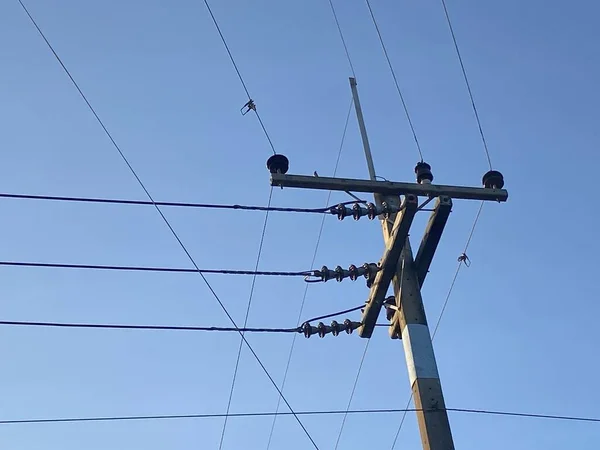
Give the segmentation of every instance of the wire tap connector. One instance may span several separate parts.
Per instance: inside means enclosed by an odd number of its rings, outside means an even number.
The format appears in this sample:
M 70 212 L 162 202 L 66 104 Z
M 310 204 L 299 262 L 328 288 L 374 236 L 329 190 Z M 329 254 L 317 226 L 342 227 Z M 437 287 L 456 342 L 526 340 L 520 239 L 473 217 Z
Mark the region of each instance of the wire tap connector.
M 339 220 L 343 220 L 345 217 L 352 216 L 355 220 L 359 220 L 360 218 L 365 216 L 372 220 L 380 215 L 387 219 L 392 213 L 396 213 L 400 211 L 401 207 L 393 206 L 384 201 L 380 206 L 370 203 L 363 205 L 359 203 L 354 203 L 352 207 L 346 206 L 342 204 L 330 208 L 330 213 L 337 216 Z
M 356 281 L 361 276 L 366 278 L 367 282 L 367 287 L 371 287 L 377 273 L 381 269 L 379 265 L 375 263 L 366 263 L 361 266 L 350 265 L 348 269 L 344 269 L 340 266 L 337 266 L 333 271 L 326 266 L 324 266 L 319 270 L 315 270 L 309 275 L 305 276 L 305 281 L 309 283 L 324 282 L 334 279 L 339 282 L 349 277 L 352 281 Z
M 343 330 L 348 334 L 352 334 L 353 331 L 362 325 L 360 322 L 356 322 L 346 319 L 343 323 L 339 323 L 336 321 L 332 321 L 330 326 L 326 325 L 322 322 L 318 322 L 317 326 L 312 326 L 307 322 L 303 324 L 299 332 L 303 333 L 306 338 L 309 338 L 313 335 L 317 335 L 322 338 L 326 335 L 330 333 L 337 337 Z
M 469 258 L 466 254 L 467 253 L 462 253 L 457 259 L 459 263 L 463 263 L 466 267 L 470 267 L 471 263 L 470 259 Z
M 252 110 L 256 112 L 256 105 L 252 99 L 248 99 L 250 100 L 240 109 L 240 111 L 242 115 L 246 115 L 248 112 Z

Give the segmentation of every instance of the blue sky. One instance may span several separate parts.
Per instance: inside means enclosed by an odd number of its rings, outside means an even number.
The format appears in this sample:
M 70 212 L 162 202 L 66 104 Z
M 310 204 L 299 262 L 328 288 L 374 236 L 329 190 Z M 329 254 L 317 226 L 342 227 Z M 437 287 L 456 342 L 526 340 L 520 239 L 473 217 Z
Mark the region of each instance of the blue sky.
M 507 204 L 486 204 L 469 251 L 472 267 L 462 270 L 434 344 L 448 407 L 599 416 L 598 303 L 595 187 L 600 103 L 597 6 L 593 1 L 447 1 L 495 166 L 504 173 L 511 198 Z M 265 162 L 271 151 L 255 117 L 238 113 L 247 99 L 202 1 L 28 1 L 29 8 L 156 200 L 266 204 L 270 190 Z M 1 327 L 0 419 L 88 416 L 219 413 L 225 410 L 239 339 L 235 334 L 17 328 Z M 296 2 L 224 0 L 212 7 L 278 152 L 290 157 L 290 173 L 327 175 L 333 171 L 350 99 L 349 69 L 327 0 Z M 144 199 L 142 191 L 15 0 L 0 3 L 0 124 L 0 192 Z M 425 155 L 439 183 L 477 185 L 488 167 L 440 2 L 373 0 L 372 4 Z M 198 275 L 111 273 L 4 267 L 0 272 L 2 320 L 188 325 L 228 325 L 227 319 Z M 187 259 L 153 208 L 1 200 L 2 260 L 190 267 Z M 412 181 L 417 152 L 364 1 L 335 1 L 357 76 L 377 172 L 388 179 Z M 217 449 L 223 419 L 193 420 L 2 426 L 2 444 L 10 449 Z M 347 403 L 365 342 L 355 335 L 297 340 L 284 394 L 296 410 L 343 409 Z M 264 214 L 251 212 L 165 209 L 166 215 L 201 268 L 250 269 L 254 266 Z M 600 429 L 597 425 L 452 413 L 450 418 L 457 449 L 532 449 L 598 449 Z M 410 391 L 402 347 L 381 328 L 370 344 L 352 408 L 404 408 Z M 321 217 L 272 213 L 259 266 L 266 270 L 309 270 Z M 457 200 L 422 294 L 431 324 L 436 322 L 479 204 Z M 315 265 L 341 266 L 379 260 L 383 247 L 378 223 L 327 218 Z M 250 326 L 294 327 L 305 286 L 300 279 L 258 278 L 249 319 Z M 231 411 L 273 411 L 278 396 L 248 351 L 244 350 Z M 349 416 L 340 442 L 343 447 L 390 448 L 400 416 Z M 369 294 L 362 282 L 310 286 L 303 314 L 305 318 L 359 305 Z M 266 448 L 271 418 L 230 419 L 223 448 Z M 292 335 L 248 335 L 249 340 L 277 382 L 281 382 Z M 242 322 L 252 278 L 211 276 L 209 280 L 236 320 Z M 356 121 L 352 115 L 338 172 L 339 176 L 368 177 Z M 321 449 L 333 448 L 341 422 L 339 415 L 302 419 Z M 291 417 L 280 418 L 270 448 L 306 449 L 309 442 Z M 277 188 L 272 203 L 282 206 L 324 207 L 327 193 Z M 409 413 L 396 448 L 420 448 L 415 416 Z M 411 231 L 415 248 L 427 218 L 422 214 Z M 332 203 L 347 199 L 334 193 Z

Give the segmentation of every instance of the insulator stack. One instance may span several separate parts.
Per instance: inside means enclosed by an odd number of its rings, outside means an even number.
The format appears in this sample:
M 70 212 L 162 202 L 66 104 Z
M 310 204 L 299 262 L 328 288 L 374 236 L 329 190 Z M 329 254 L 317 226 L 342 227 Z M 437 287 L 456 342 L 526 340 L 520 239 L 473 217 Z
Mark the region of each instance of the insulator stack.
M 339 282 L 343 281 L 344 279 L 348 278 L 354 281 L 361 277 L 366 278 L 368 287 L 371 287 L 377 273 L 381 269 L 376 263 L 366 263 L 361 266 L 352 265 L 351 264 L 347 270 L 339 266 L 332 270 L 325 266 L 324 266 L 319 270 L 314 270 L 311 276 L 316 279 L 312 280 L 307 277 L 305 281 L 312 282 L 316 282 L 320 281 L 325 282 L 334 279 Z
M 347 217 L 352 217 L 356 220 L 358 220 L 362 217 L 367 217 L 371 220 L 382 214 L 387 219 L 390 215 L 390 214 L 399 212 L 400 207 L 390 205 L 383 201 L 380 207 L 372 203 L 368 203 L 365 205 L 358 203 L 353 204 L 352 207 L 341 204 L 334 207 L 330 208 L 330 213 L 337 216 L 340 221 Z
M 326 335 L 331 333 L 333 336 L 337 336 L 344 331 L 348 334 L 350 334 L 356 329 L 361 326 L 361 322 L 356 322 L 346 319 L 343 323 L 339 323 L 336 321 L 332 321 L 330 326 L 326 325 L 322 322 L 318 322 L 317 326 L 311 326 L 309 322 L 302 324 L 301 331 L 307 339 L 313 335 L 317 335 L 322 338 Z

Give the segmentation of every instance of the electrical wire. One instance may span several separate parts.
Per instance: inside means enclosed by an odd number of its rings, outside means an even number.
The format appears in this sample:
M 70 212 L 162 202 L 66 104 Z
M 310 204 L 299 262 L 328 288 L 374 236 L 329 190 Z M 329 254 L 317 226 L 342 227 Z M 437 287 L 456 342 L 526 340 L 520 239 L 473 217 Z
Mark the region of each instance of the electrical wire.
M 333 2 L 333 0 L 329 0 L 329 2 L 333 15 L 344 49 L 351 71 L 354 78 L 356 78 L 356 74 L 349 52 L 341 27 Z
M 249 102 L 253 102 L 246 84 L 241 74 L 241 73 L 224 36 L 213 12 L 208 2 L 208 0 L 204 0 L 204 3 L 211 17 L 217 31 L 225 48 L 233 66 L 236 72 L 246 94 L 248 98 Z M 267 139 L 274 154 L 276 154 L 275 148 L 272 141 L 260 116 L 255 106 L 254 108 L 249 108 L 252 109 L 256 115 L 260 125 Z
M 258 269 L 262 253 L 263 246 L 265 238 L 269 215 L 269 211 L 267 211 L 265 215 L 255 266 L 255 273 L 253 276 L 246 310 L 243 325 L 244 328 L 246 328 L 251 307 L 257 276 L 256 272 Z M 233 397 L 239 366 L 241 354 L 243 346 L 243 340 L 240 339 L 232 381 L 226 409 L 226 414 L 229 414 Z M 227 415 L 224 420 L 219 446 L 219 450 L 221 450 L 223 445 L 228 421 Z M 268 202 L 269 207 L 271 204 L 273 193 L 273 186 L 270 190 Z
M 12 321 L 0 320 L 0 326 L 46 327 L 53 328 L 78 328 L 128 330 L 154 330 L 177 331 L 196 331 L 219 332 L 236 332 L 240 331 L 244 332 L 261 333 L 303 333 L 303 324 L 309 324 L 314 321 L 326 318 L 334 317 L 358 310 L 365 305 L 360 306 L 337 312 L 308 319 L 302 322 L 302 325 L 291 328 L 276 328 L 254 327 L 247 327 L 245 323 L 243 327 L 236 328 L 232 327 L 206 326 L 180 326 L 158 325 L 141 325 L 107 324 L 76 323 L 64 322 L 28 321 Z
M 0 425 L 66 423 L 91 422 L 135 421 L 154 420 L 172 420 L 218 418 L 227 416 L 232 418 L 265 417 L 278 415 L 285 416 L 293 415 L 292 412 L 248 412 L 246 413 L 219 413 L 156 415 L 118 416 L 81 417 L 59 418 L 17 419 L 0 420 Z M 477 409 L 455 408 L 446 408 L 445 411 L 449 412 L 512 417 L 566 421 L 600 423 L 600 418 L 593 417 L 531 413 Z M 427 410 L 410 408 L 412 409 L 359 409 L 346 411 L 342 410 L 321 410 L 299 411 L 294 414 L 300 416 L 316 416 L 350 414 L 395 414 L 405 412 L 418 412 Z M 428 411 L 441 411 L 440 408 Z
M 492 165 L 489 150 L 480 119 L 470 84 L 463 61 L 449 14 L 445 0 L 441 0 L 447 22 L 456 52 L 467 89 L 480 134 L 489 167 L 492 171 Z
M 162 272 L 175 273 L 199 273 L 212 274 L 235 275 L 270 276 L 301 277 L 312 275 L 315 271 L 299 271 L 295 272 L 289 271 L 259 271 L 241 270 L 219 269 L 206 269 L 184 268 L 136 266 L 97 265 L 81 264 L 48 263 L 32 262 L 6 261 L 0 261 L 0 266 L 25 267 L 50 268 L 73 269 L 105 270 L 120 271 Z
M 266 211 L 323 214 L 330 213 L 332 208 L 339 205 L 328 206 L 323 208 L 304 208 L 282 207 L 264 206 L 246 205 L 179 202 L 167 202 L 119 199 L 79 197 L 39 195 L 3 193 L 0 193 L 0 198 L 19 199 L 38 200 L 68 202 L 94 203 L 153 206 L 166 207 L 200 208 L 213 209 L 242 210 L 251 211 Z M 356 203 L 349 201 L 341 204 L 346 205 Z M 365 202 L 359 199 L 358 202 Z
M 338 434 L 335 445 L 334 450 L 337 450 L 343 433 L 344 428 L 347 418 L 358 383 L 360 375 L 371 340 L 372 339 L 367 339 L 362 355 L 356 377 L 355 378 L 351 392 L 351 394 L 347 404 L 346 410 L 343 417 Z
M 450 298 L 457 280 L 458 276 L 463 265 L 463 263 L 459 260 L 457 267 L 449 288 L 433 331 L 431 340 L 434 340 L 447 307 Z M 482 201 L 479 208 L 469 234 L 464 249 L 463 254 L 465 256 L 472 239 L 484 205 L 484 201 Z M 394 450 L 397 441 L 405 421 L 407 412 L 404 412 L 392 444 L 391 450 Z M 413 392 L 411 391 L 406 407 L 410 406 L 413 398 Z
M 19 321 L 9 321 L 1 320 L 0 326 L 44 327 L 51 328 L 77 328 L 100 329 L 129 330 L 146 330 L 150 331 L 154 330 L 163 331 L 193 331 L 216 332 L 234 332 L 241 331 L 245 333 L 299 333 L 302 331 L 300 327 L 288 328 L 241 327 L 239 328 L 229 327 L 219 327 L 213 326 L 209 327 L 195 326 L 178 326 L 156 325 L 136 325 L 114 324 L 69 323 L 59 322 Z
M 359 366 L 349 400 L 347 406 L 347 410 L 350 410 L 351 405 L 360 376 L 370 341 L 370 337 L 365 347 Z M 344 428 L 347 417 L 347 414 L 345 414 L 342 421 L 336 442 L 335 449 L 333 450 L 337 450 Z M 402 287 L 404 279 L 405 262 L 403 257 L 402 262 L 400 277 L 400 283 L 399 290 L 402 291 Z M 374 326 L 381 326 L 381 324 L 377 324 Z M 407 409 L 410 405 L 410 404 L 406 406 Z
M 353 99 L 351 99 L 344 125 L 343 131 L 333 172 L 333 176 L 336 176 L 339 165 L 344 144 L 353 104 L 354 104 Z M 293 335 L 292 341 L 285 368 L 281 386 L 281 390 L 283 391 L 285 387 L 294 350 L 297 337 L 297 335 Z M 324 215 L 321 221 L 311 262 L 311 267 L 314 266 L 318 252 L 325 223 L 325 217 Z M 269 435 L 266 449 L 269 450 L 271 445 L 275 427 L 282 399 L 278 398 L 276 409 L 276 413 L 273 418 Z M 297 319 L 299 324 L 303 313 L 308 291 L 309 283 L 307 283 L 304 290 Z M 329 204 L 331 200 L 332 190 L 328 191 L 328 192 L 325 204 Z
M 423 155 L 417 135 L 405 100 L 403 95 L 394 69 L 389 56 L 381 33 L 376 19 L 369 0 L 365 0 L 368 8 L 380 42 L 386 59 L 391 72 L 392 77 L 401 101 L 402 105 L 414 139 L 421 161 L 423 161 Z
M 204 275 L 200 270 L 195 260 L 174 229 L 160 208 L 156 205 L 152 196 L 147 188 L 119 146 L 116 142 L 71 74 L 25 5 L 22 0 L 17 0 L 44 41 L 75 87 L 86 104 L 125 163 L 150 201 L 152 202 L 156 210 L 171 233 L 194 267 L 197 269 L 200 276 L 215 299 L 229 320 L 235 328 L 240 329 L 235 321 Z M 294 414 L 294 410 L 277 385 L 265 366 L 241 331 L 238 332 L 250 351 L 292 414 L 316 450 L 319 450 L 317 445 L 298 416 Z

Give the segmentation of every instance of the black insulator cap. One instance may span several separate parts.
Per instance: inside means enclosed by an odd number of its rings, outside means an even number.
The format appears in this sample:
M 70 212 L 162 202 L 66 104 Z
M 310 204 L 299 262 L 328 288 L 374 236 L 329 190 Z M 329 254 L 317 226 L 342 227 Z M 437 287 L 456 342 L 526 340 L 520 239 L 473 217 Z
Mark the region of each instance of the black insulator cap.
M 420 185 L 425 179 L 432 183 L 433 177 L 431 170 L 431 166 L 427 163 L 422 161 L 417 163 L 415 167 L 415 172 L 417 181 Z
M 502 174 L 498 171 L 490 170 L 483 176 L 482 183 L 485 188 L 494 189 L 502 189 L 504 186 L 504 179 Z
M 288 172 L 289 166 L 289 162 L 288 158 L 283 155 L 279 154 L 275 154 L 270 157 L 267 161 L 267 167 L 270 173 L 279 173 L 284 174 Z

